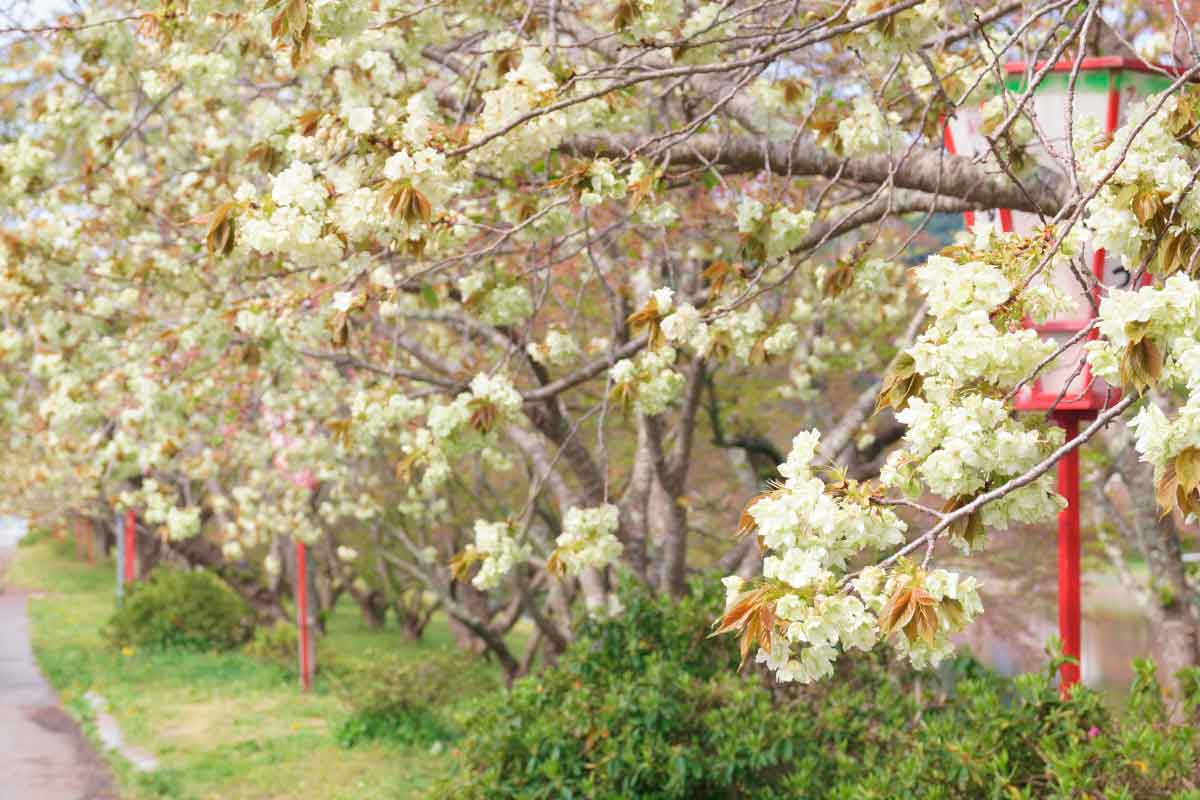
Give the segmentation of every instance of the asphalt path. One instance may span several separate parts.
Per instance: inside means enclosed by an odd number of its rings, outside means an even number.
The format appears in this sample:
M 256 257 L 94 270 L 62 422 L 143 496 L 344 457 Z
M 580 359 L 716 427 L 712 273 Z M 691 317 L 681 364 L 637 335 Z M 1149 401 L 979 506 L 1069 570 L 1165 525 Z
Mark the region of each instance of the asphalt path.
M 56 695 L 39 670 L 31 650 L 27 593 L 4 585 L 3 570 L 15 543 L 11 535 L 6 535 L 7 541 L 0 541 L 0 800 L 116 800 L 111 774 L 72 718 L 63 709 Z M 0 535 L 6 533 L 0 525 Z

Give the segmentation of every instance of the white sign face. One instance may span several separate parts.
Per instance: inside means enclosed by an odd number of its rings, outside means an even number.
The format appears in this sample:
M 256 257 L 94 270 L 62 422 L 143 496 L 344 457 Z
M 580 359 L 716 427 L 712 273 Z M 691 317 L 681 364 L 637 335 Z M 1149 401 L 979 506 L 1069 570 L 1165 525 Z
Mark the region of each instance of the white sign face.
M 1079 400 L 1087 390 L 1090 378 L 1088 369 L 1080 369 L 1080 363 L 1085 357 L 1084 342 L 1080 341 L 1073 344 L 1039 376 L 1039 385 L 1042 393 L 1057 396 L 1062 393 L 1064 401 Z M 1041 336 L 1056 341 L 1060 346 L 1073 336 L 1073 332 L 1046 332 Z M 1107 386 L 1097 379 L 1096 384 L 1103 386 Z M 1066 392 L 1062 390 L 1067 385 Z
M 947 123 L 948 134 L 952 152 L 957 155 L 974 158 L 984 155 L 987 151 L 987 144 L 981 130 L 982 118 L 979 108 L 976 106 L 968 108 L 960 108 Z M 986 224 L 999 229 L 1001 225 L 999 212 L 996 208 L 970 212 L 968 219 L 973 219 L 973 225 Z
M 1106 253 L 1101 281 L 1106 288 L 1127 289 L 1132 288 L 1132 280 L 1133 276 L 1130 270 L 1126 268 L 1119 256 Z
M 1077 272 L 1065 263 L 1057 265 L 1051 278 L 1051 283 L 1075 301 L 1076 309 L 1063 315 L 1060 319 L 1082 321 L 1080 327 L 1095 314 L 1087 298 L 1088 290 L 1097 301 L 1102 300 L 1108 289 L 1131 289 L 1133 274 L 1124 264 L 1119 255 L 1105 253 L 1098 280 L 1096 276 L 1096 254 L 1090 245 L 1084 245 L 1082 256 L 1074 261 Z M 1023 212 L 1012 212 L 1013 230 L 1027 237 L 1039 223 L 1038 216 Z
M 981 130 L 982 122 L 982 115 L 978 107 L 965 107 L 959 109 L 952 118 L 948 120 L 947 126 L 952 150 L 955 154 L 973 158 L 987 152 L 986 142 Z
M 1072 149 L 1069 141 L 1068 118 L 1075 131 L 1087 120 L 1103 131 L 1124 123 L 1136 99 L 1166 89 L 1171 80 L 1165 75 L 1129 68 L 1118 59 L 1103 59 L 1109 63 L 1081 71 L 1073 80 L 1067 72 L 1056 69 L 1045 75 L 1025 108 L 1035 129 L 1028 153 L 1036 160 L 1040 172 L 1049 175 L 1068 175 Z M 1073 309 L 1037 327 L 1041 336 L 1063 344 L 1087 326 L 1094 313 L 1093 302 L 1100 302 L 1108 291 L 1133 289 L 1133 267 L 1126 266 L 1117 255 L 1095 253 L 1088 245 L 1073 264 L 1059 264 L 1048 279 L 1076 303 Z M 1048 398 L 1060 397 L 1065 403 L 1103 404 L 1109 386 L 1092 376 L 1086 366 L 1081 368 L 1085 354 L 1083 341 L 1071 345 L 1031 386 L 1025 386 L 1017 396 L 1018 408 L 1047 408 Z M 958 155 L 981 159 L 989 150 L 982 128 L 981 106 L 960 110 L 947 123 L 947 146 Z M 1031 213 L 987 211 L 966 215 L 971 225 L 986 223 L 1027 236 L 1046 221 Z M 1030 77 L 1027 71 L 1024 76 L 1011 73 L 1008 80 L 1016 98 L 1022 93 L 1016 87 Z M 1068 115 L 1068 96 L 1072 112 Z
M 1049 76 L 1027 105 L 1035 126 L 1034 141 L 1029 145 L 1030 152 L 1045 171 L 1062 173 L 1070 157 L 1067 135 L 1065 76 Z M 1098 285 L 1095 275 L 1094 255 L 1090 247 L 1085 247 L 1082 258 L 1075 261 L 1078 274 L 1067 264 L 1059 265 L 1051 279 L 1054 284 L 1075 301 L 1075 309 L 1063 315 L 1057 322 L 1079 321 L 1081 327 L 1093 314 L 1087 295 L 1096 296 Z M 978 107 L 960 110 L 948 123 L 948 130 L 955 154 L 971 157 L 982 156 L 988 149 L 982 130 L 982 115 Z M 1109 93 L 1096 85 L 1085 86 L 1081 79 L 1073 96 L 1074 125 L 1078 126 L 1086 117 L 1105 125 L 1109 111 Z M 1099 283 L 1105 287 L 1128 288 L 1131 276 L 1118 259 L 1106 257 Z M 1024 212 L 1012 212 L 1010 229 L 1024 236 L 1030 235 L 1041 222 L 1036 215 Z M 992 210 L 973 213 L 975 224 L 986 223 L 1000 227 L 1001 215 Z
M 1050 82 L 1049 78 L 1035 93 L 1026 108 L 1031 108 L 1031 116 L 1034 127 L 1034 137 L 1029 146 L 1029 151 L 1044 170 L 1061 174 L 1067 174 L 1071 156 L 1067 133 L 1067 95 L 1064 87 L 1057 86 L 1059 81 Z M 1109 92 L 1079 85 L 1073 99 L 1073 125 L 1076 132 L 1085 120 L 1092 120 L 1102 131 L 1107 125 L 1109 109 Z
M 1055 266 L 1050 277 L 1052 283 L 1075 302 L 1075 308 L 1047 322 L 1040 335 L 1062 345 L 1088 324 L 1094 312 L 1089 298 L 1102 297 L 1106 287 L 1120 288 L 1128 284 L 1130 276 L 1123 268 L 1119 257 L 1109 256 L 1104 259 L 1103 280 L 1098 282 L 1095 276 L 1095 257 L 1091 246 L 1084 246 L 1082 255 L 1074 260 L 1074 270 L 1070 263 L 1061 263 Z M 1036 383 L 1041 397 L 1061 398 L 1066 403 L 1082 400 L 1086 395 L 1103 396 L 1108 387 L 1107 383 L 1092 376 L 1090 369 L 1080 366 L 1086 357 L 1083 339 L 1069 346 L 1040 376 Z M 1037 215 L 1015 211 L 1012 215 L 1014 230 L 1027 236 L 1040 222 Z
M 1063 173 L 1065 164 L 1069 163 L 1071 151 L 1068 142 L 1067 94 L 1061 80 L 1048 81 L 1034 95 L 1031 102 L 1035 136 L 1029 148 L 1041 168 L 1049 173 Z M 1087 295 L 1097 296 L 1097 283 L 1094 252 L 1086 246 L 1082 258 L 1075 260 L 1075 270 L 1068 264 L 1058 265 L 1051 282 L 1075 301 L 1075 309 L 1064 314 L 1058 321 L 1085 321 L 1094 315 Z M 1085 88 L 1081 80 L 1073 97 L 1073 123 L 1076 128 L 1087 118 L 1105 128 L 1109 111 L 1109 91 L 1091 87 Z M 1120 287 L 1129 283 L 1129 279 L 1118 259 L 1106 259 L 1099 284 Z M 1013 212 L 1013 229 L 1023 235 L 1029 235 L 1040 222 L 1036 215 L 1023 212 Z
M 1080 321 L 1079 327 L 1083 327 L 1094 313 L 1087 297 L 1090 292 L 1094 298 L 1098 286 L 1094 270 L 1094 255 L 1091 246 L 1085 246 L 1081 257 L 1074 260 L 1074 270 L 1070 263 L 1060 263 L 1054 267 L 1049 282 L 1074 301 L 1074 308 L 1052 321 Z M 1036 214 L 1024 212 L 1012 212 L 1012 230 L 1023 236 L 1029 236 L 1042 223 Z M 1119 258 L 1108 258 L 1105 263 L 1106 277 L 1103 285 L 1118 286 L 1128 282 L 1127 276 L 1123 277 L 1118 271 L 1121 266 Z

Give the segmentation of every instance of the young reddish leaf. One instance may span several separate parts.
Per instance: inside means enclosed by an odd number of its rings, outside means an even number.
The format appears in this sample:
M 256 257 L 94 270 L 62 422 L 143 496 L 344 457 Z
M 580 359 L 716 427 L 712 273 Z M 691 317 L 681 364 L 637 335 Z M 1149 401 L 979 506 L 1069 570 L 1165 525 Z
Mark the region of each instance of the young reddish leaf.
M 234 221 L 232 217 L 232 212 L 236 204 L 232 201 L 227 201 L 214 210 L 209 218 L 209 225 L 206 237 L 206 247 L 210 256 L 229 254 L 232 250 L 234 242 Z
M 270 29 L 271 35 L 273 39 L 279 39 L 286 35 L 287 31 L 288 19 L 286 9 L 282 9 L 271 21 Z
M 1185 515 L 1194 514 L 1200 514 L 1200 491 L 1195 491 L 1188 493 L 1184 492 L 1182 488 L 1177 489 L 1177 502 L 1181 513 Z
M 1155 498 L 1161 510 L 1160 517 L 1165 517 L 1174 511 L 1178 504 L 1178 483 L 1173 464 L 1168 464 L 1156 483 L 1155 490 Z
M 1123 386 L 1136 390 L 1140 395 L 1154 386 L 1162 375 L 1163 359 L 1162 354 L 1150 336 L 1144 336 L 1136 342 L 1132 342 L 1127 346 L 1120 363 L 1120 374 Z
M 412 224 L 418 222 L 428 223 L 432 215 L 431 205 L 425 196 L 406 181 L 393 184 L 384 194 L 387 208 L 390 213 L 399 217 L 407 223 Z
M 709 638 L 729 632 L 740 632 L 741 636 L 739 643 L 740 659 L 739 670 L 746 664 L 752 644 L 757 643 L 759 647 L 769 651 L 777 622 L 775 615 L 775 601 L 771 593 L 771 588 L 764 586 L 740 595 L 725 613 L 715 624 L 715 629 Z
M 879 624 L 882 632 L 886 635 L 908 624 L 915 612 L 916 606 L 912 599 L 913 589 L 909 587 L 903 587 L 894 594 L 882 611 L 879 618 Z
M 325 421 L 326 426 L 332 434 L 335 441 L 339 441 L 344 445 L 348 445 L 350 440 L 350 432 L 352 424 L 352 419 L 348 418 L 331 418 Z
M 415 238 L 409 238 L 405 240 L 405 248 L 407 253 L 411 256 L 418 259 L 422 258 L 428 241 L 422 236 Z
M 1170 276 L 1190 263 L 1197 246 L 1196 240 L 1190 233 L 1180 232 L 1169 236 L 1160 245 L 1156 256 L 1157 264 L 1157 272 L 1165 276 Z
M 745 261 L 755 264 L 765 261 L 767 256 L 767 248 L 765 242 L 757 236 L 751 233 L 739 234 L 740 247 L 738 252 Z
M 919 638 L 931 644 L 938 629 L 936 602 L 922 587 L 909 585 L 898 590 L 884 607 L 879 619 L 879 626 L 884 635 L 888 635 L 900 629 L 911 643 Z
M 822 292 L 826 297 L 835 298 L 842 294 L 853 285 L 855 275 L 854 264 L 848 261 L 839 261 L 836 266 L 825 275 L 822 284 Z
M 632 333 L 636 335 L 645 331 L 649 337 L 648 346 L 652 349 L 656 349 L 666 342 L 660 326 L 661 318 L 656 301 L 652 297 L 638 310 L 629 315 L 626 321 Z
M 397 481 L 406 482 L 410 479 L 413 470 L 416 465 L 419 455 L 414 453 L 407 456 L 396 463 L 394 470 L 394 474 Z
M 982 539 L 985 534 L 981 513 L 977 510 L 964 517 L 960 517 L 950 524 L 948 531 L 950 536 L 964 541 L 969 547 L 973 548 Z M 969 496 L 954 497 L 946 502 L 941 509 L 943 513 L 950 513 L 967 504 L 973 499 Z
M 615 30 L 620 31 L 624 30 L 642 16 L 643 12 L 641 7 L 637 0 L 619 0 L 613 16 L 613 26 Z
M 747 357 L 747 363 L 751 366 L 760 366 L 770 362 L 770 355 L 766 349 L 766 344 L 767 336 L 760 336 L 755 342 L 750 351 Z
M 1162 198 L 1158 190 L 1145 190 L 1137 193 L 1132 200 L 1131 209 L 1140 224 L 1144 225 L 1158 215 L 1163 208 Z
M 495 63 L 495 70 L 497 75 L 502 76 L 515 69 L 519 66 L 520 60 L 518 51 L 514 48 L 507 48 L 500 51 L 494 55 Z
M 628 211 L 631 213 L 636 210 L 653 189 L 659 177 L 659 173 L 650 173 L 645 175 L 639 180 L 630 185 L 630 191 L 628 205 Z
M 1124 332 L 1131 343 L 1138 343 L 1146 336 L 1149 331 L 1149 321 L 1134 320 L 1127 323 L 1124 327 Z
M 888 406 L 897 411 L 903 410 L 910 398 L 919 395 L 923 384 L 923 377 L 916 371 L 914 358 L 906 352 L 902 352 L 890 364 L 884 377 L 883 386 L 875 408 L 875 414 Z
M 739 520 L 735 533 L 735 537 L 741 537 L 752 533 L 757 530 L 757 524 L 753 516 L 751 515 L 750 510 L 759 501 L 771 496 L 772 492 L 763 492 L 751 498 L 743 508 Z
M 1186 494 L 1190 494 L 1200 487 L 1200 449 L 1190 446 L 1178 454 L 1174 461 L 1174 470 L 1179 486 Z
M 297 118 L 298 130 L 302 137 L 310 137 L 314 135 L 317 129 L 319 121 L 324 112 L 318 109 L 306 112 L 302 114 Z
M 719 295 L 725 283 L 732 275 L 736 273 L 736 269 L 726 261 L 722 260 L 718 260 L 713 262 L 702 271 L 702 278 L 708 282 L 713 296 Z
M 456 581 L 461 581 L 466 578 L 469 573 L 471 565 L 480 560 L 480 556 L 472 549 L 461 551 L 454 556 L 449 563 L 452 579 Z
M 779 81 L 778 83 L 783 92 L 783 98 L 785 103 L 790 105 L 803 98 L 807 86 L 805 82 L 801 80 L 792 78 L 787 78 Z
M 303 31 L 307 24 L 308 18 L 307 0 L 289 0 L 286 7 L 286 12 L 288 16 L 288 31 L 294 35 Z
M 632 386 L 626 383 L 619 383 L 614 385 L 609 397 L 612 402 L 624 413 L 628 412 L 634 399 L 635 390 Z
M 912 624 L 915 626 L 915 637 L 923 640 L 932 647 L 938 627 L 938 623 L 936 611 L 932 605 L 922 604 L 918 608 Z M 914 634 L 906 629 L 905 632 L 911 642 L 914 638 Z
M 332 332 L 332 344 L 336 347 L 343 348 L 347 346 L 349 338 L 350 330 L 349 318 L 346 312 L 339 312 L 330 320 L 329 325 Z
M 489 400 L 481 398 L 477 398 L 469 402 L 469 407 L 472 411 L 469 421 L 471 427 L 482 434 L 487 434 L 494 426 L 499 416 L 499 412 L 495 405 Z
M 293 69 L 298 69 L 302 64 L 310 59 L 315 43 L 312 34 L 312 27 L 310 21 L 306 21 L 302 29 L 299 34 L 293 36 L 293 47 L 290 61 Z

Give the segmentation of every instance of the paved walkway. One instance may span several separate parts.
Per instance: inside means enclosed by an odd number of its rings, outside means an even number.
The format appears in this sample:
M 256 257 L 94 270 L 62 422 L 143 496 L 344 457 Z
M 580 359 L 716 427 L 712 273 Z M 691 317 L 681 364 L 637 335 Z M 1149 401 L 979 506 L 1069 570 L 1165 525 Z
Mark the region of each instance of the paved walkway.
M 108 769 L 72 720 L 62 708 L 56 696 L 39 671 L 31 651 L 26 595 L 16 590 L 4 588 L 2 574 L 7 554 L 0 548 L 0 800 L 116 800 Z

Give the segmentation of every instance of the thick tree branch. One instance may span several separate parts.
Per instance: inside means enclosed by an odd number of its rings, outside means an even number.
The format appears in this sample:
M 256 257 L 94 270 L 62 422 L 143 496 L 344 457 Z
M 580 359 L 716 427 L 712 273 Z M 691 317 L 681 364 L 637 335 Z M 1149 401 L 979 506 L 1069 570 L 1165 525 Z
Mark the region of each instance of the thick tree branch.
M 888 154 L 843 159 L 808 140 L 763 142 L 750 137 L 723 137 L 713 134 L 700 134 L 677 143 L 671 149 L 671 164 L 699 166 L 715 164 L 733 172 L 752 172 L 786 165 L 788 174 L 794 177 L 821 176 L 874 185 L 890 182 L 896 187 L 959 200 L 979 207 L 1016 209 L 1049 215 L 1057 214 L 1067 203 L 1066 182 L 1055 176 L 1045 175 L 1046 182 L 1031 181 L 1023 189 L 1002 174 L 990 171 L 967 157 L 916 147 L 901 161 L 895 164 Z M 644 142 L 632 137 L 594 135 L 577 137 L 564 143 L 559 149 L 581 157 L 623 158 L 638 151 Z

